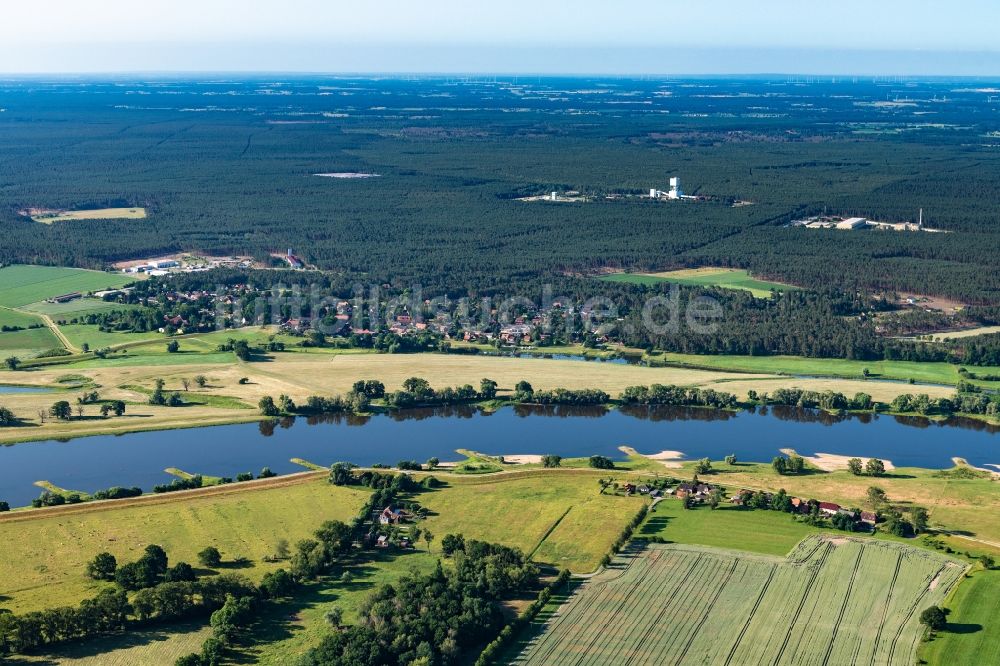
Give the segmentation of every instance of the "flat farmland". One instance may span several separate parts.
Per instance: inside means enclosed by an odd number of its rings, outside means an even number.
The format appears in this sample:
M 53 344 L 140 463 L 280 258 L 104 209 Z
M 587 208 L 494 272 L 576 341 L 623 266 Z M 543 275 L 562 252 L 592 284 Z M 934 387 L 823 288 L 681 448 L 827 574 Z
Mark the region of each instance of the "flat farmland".
M 23 359 L 35 356 L 39 352 L 55 348 L 59 348 L 63 346 L 49 328 L 33 328 L 23 330 L 0 333 L 0 352 L 5 357 L 13 355 Z
M 30 217 L 33 221 L 45 224 L 61 222 L 85 220 L 120 219 L 142 219 L 147 217 L 145 208 L 139 207 L 123 208 L 112 208 L 62 211 L 50 211 L 40 212 Z
M 735 289 L 748 291 L 758 298 L 769 298 L 772 290 L 781 291 L 797 288 L 786 284 L 756 279 L 745 270 L 722 268 L 711 268 L 685 269 L 655 273 L 616 273 L 601 277 L 608 281 L 647 285 L 652 285 L 664 282 L 700 286 L 713 286 L 728 289 Z
M 549 622 L 544 633 L 529 645 L 513 663 L 548 665 L 679 664 L 913 664 L 922 630 L 917 618 L 922 608 L 941 603 L 965 571 L 962 565 L 942 556 L 896 543 L 815 535 L 805 538 L 786 559 L 704 547 L 657 545 L 627 553 L 605 571 L 582 586 Z
M 135 281 L 136 277 L 122 274 L 80 269 L 43 266 L 11 265 L 0 269 L 0 306 L 17 308 L 56 296 L 74 292 L 85 292 L 117 287 Z

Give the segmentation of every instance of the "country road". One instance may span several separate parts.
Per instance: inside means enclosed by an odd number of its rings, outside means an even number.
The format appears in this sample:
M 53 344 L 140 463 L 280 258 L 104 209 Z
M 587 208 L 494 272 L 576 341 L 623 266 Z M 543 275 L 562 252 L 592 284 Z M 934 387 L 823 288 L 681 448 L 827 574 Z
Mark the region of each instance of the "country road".
M 72 344 L 59 328 L 57 324 L 53 321 L 49 315 L 20 308 L 10 307 L 11 310 L 27 315 L 32 316 L 39 317 L 43 322 L 53 333 L 59 340 L 62 345 L 72 353 L 81 353 L 81 350 Z

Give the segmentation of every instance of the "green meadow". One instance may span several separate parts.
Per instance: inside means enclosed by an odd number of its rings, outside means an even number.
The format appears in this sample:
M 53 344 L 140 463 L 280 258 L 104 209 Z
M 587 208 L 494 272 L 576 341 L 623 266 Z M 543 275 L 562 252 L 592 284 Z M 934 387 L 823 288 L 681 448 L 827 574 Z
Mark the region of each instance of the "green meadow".
M 758 298 L 768 298 L 773 291 L 782 291 L 796 288 L 786 284 L 755 279 L 744 269 L 702 268 L 700 269 L 687 269 L 657 273 L 617 273 L 601 276 L 602 280 L 643 285 L 654 285 L 666 282 L 679 284 L 722 288 L 748 291 Z

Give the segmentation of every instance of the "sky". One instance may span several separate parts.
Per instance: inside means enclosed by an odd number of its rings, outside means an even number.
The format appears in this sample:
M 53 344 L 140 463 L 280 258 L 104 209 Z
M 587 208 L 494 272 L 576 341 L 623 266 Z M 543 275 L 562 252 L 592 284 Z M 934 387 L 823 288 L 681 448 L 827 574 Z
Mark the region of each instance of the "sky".
M 4 1 L 0 14 L 0 73 L 257 71 L 352 72 L 655 74 L 762 73 L 1000 75 L 1000 3 L 995 0 L 845 0 L 817 2 L 806 0 L 382 0 L 281 0 L 33 0 L 29 2 Z

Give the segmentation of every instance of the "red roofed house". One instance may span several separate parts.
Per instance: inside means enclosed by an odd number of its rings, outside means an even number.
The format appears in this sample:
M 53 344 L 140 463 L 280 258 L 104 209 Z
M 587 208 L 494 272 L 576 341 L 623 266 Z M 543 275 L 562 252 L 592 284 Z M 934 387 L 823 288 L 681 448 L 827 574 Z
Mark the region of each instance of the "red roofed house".
M 836 515 L 841 508 L 838 504 L 826 502 L 819 502 L 819 509 L 821 513 L 832 516 L 832 515 Z

